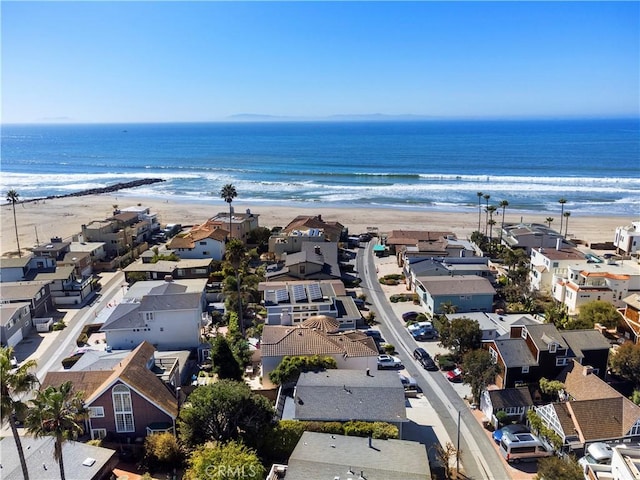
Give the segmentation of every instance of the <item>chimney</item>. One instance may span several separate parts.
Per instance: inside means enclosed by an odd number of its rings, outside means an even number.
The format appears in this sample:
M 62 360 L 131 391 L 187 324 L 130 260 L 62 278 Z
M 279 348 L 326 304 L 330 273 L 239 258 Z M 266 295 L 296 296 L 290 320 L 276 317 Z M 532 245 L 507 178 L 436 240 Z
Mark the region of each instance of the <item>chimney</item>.
M 591 366 L 586 365 L 588 366 L 583 366 L 583 375 L 586 376 L 593 374 L 594 370 L 595 369 Z
M 173 280 L 173 279 L 172 275 L 165 275 L 164 279 L 166 283 L 167 282 L 172 282 Z
M 562 238 L 557 238 L 556 241 L 556 250 L 561 250 L 562 244 Z
M 315 245 L 314 249 L 315 253 L 315 254 L 320 255 L 321 255 L 321 249 L 319 245 Z

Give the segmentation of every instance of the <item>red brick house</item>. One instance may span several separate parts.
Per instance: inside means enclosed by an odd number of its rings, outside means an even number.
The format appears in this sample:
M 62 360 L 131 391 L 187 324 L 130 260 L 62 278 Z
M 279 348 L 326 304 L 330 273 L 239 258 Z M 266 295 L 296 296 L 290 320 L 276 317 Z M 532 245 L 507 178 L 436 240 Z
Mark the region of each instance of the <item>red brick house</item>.
M 52 372 L 47 373 L 42 383 L 42 388 L 52 385 L 56 386 L 68 381 L 73 382 L 74 390 L 84 392 L 85 404 L 89 411 L 86 428 L 92 439 L 110 436 L 118 438 L 141 438 L 153 432 L 175 431 L 175 420 L 178 414 L 177 392 L 171 385 L 178 385 L 176 374 L 167 382 L 160 377 L 167 376 L 167 371 L 160 371 L 154 359 L 155 348 L 149 342 L 143 342 L 112 369 Z

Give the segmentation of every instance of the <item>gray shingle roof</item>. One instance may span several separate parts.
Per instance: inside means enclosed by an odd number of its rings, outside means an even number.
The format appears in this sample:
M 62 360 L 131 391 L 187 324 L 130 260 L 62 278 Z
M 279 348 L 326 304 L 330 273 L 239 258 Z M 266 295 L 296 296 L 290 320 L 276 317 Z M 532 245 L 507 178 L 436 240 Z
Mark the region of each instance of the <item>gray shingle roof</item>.
M 361 370 L 330 369 L 325 371 L 302 373 L 296 386 L 295 397 L 295 418 L 299 420 L 344 421 L 352 420 L 398 422 L 406 421 L 406 415 L 404 389 L 396 371 L 375 371 L 368 376 Z
M 460 275 L 456 276 L 417 277 L 418 279 L 429 293 L 436 296 L 441 295 L 474 294 L 496 294 L 495 290 L 491 284 L 487 279 L 473 275 Z
M 533 400 L 529 391 L 528 387 L 520 387 L 518 388 L 509 388 L 501 390 L 490 390 L 489 395 L 493 409 L 502 409 L 510 407 L 514 407 L 533 406 Z
M 495 344 L 502 358 L 504 363 L 507 368 L 516 368 L 524 366 L 537 366 L 536 358 L 532 355 L 527 346 L 525 341 L 521 338 L 502 338 L 495 340 Z
M 607 350 L 611 347 L 609 342 L 598 330 L 567 330 L 561 332 L 562 336 L 568 345 L 573 354 L 578 358 L 584 358 L 584 351 L 597 350 Z
M 384 440 L 372 439 L 370 447 L 367 438 L 354 437 L 311 432 L 304 432 L 290 457 L 286 476 L 286 480 L 335 479 L 357 479 L 360 474 L 368 480 L 389 480 L 393 479 L 412 480 L 429 480 L 431 476 L 427 454 L 425 446 L 417 442 L 401 440 Z

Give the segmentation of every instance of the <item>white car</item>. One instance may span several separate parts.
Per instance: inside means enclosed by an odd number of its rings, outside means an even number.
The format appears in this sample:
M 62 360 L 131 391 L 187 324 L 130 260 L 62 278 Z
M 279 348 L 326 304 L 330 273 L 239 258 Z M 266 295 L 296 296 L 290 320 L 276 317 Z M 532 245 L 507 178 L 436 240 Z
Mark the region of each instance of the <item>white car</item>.
M 377 369 L 399 369 L 403 368 L 403 364 L 399 358 L 389 355 L 384 354 L 377 357 Z

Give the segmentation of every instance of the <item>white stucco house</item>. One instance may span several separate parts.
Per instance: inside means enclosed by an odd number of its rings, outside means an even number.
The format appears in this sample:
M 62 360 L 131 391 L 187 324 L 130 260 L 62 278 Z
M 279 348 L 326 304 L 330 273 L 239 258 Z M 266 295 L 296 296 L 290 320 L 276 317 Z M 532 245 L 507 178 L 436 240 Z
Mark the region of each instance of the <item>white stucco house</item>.
M 620 253 L 625 253 L 630 255 L 638 253 L 640 250 L 640 221 L 632 222 L 631 225 L 617 227 L 615 232 L 614 245 Z
M 218 261 L 223 259 L 225 252 L 225 241 L 229 233 L 217 224 L 208 221 L 200 225 L 196 225 L 187 232 L 178 234 L 167 243 L 166 248 L 171 251 L 176 253 L 181 259 L 197 259 L 210 258 Z
M 129 289 L 122 302 L 115 307 L 103 324 L 101 331 L 105 333 L 107 344 L 114 349 L 122 350 L 134 348 L 144 341 L 151 343 L 158 350 L 174 350 L 198 348 L 201 337 L 201 329 L 207 321 L 205 293 L 206 279 L 173 280 L 172 276 L 163 281 L 138 281 Z

